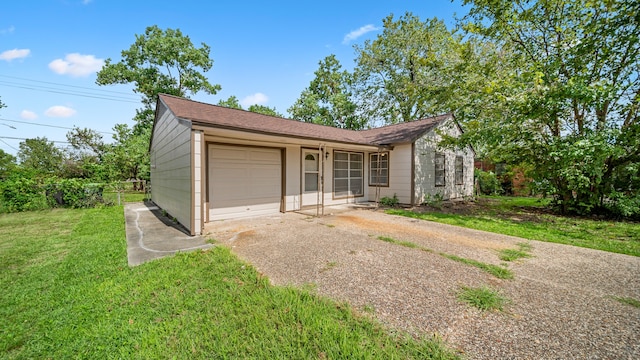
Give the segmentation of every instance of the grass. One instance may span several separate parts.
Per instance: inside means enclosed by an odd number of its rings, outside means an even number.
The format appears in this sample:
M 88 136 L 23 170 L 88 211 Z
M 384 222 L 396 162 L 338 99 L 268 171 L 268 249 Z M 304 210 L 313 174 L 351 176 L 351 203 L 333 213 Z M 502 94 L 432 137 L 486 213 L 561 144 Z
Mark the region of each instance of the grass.
M 490 264 L 485 263 L 471 259 L 464 258 L 451 254 L 441 253 L 439 254 L 451 260 L 455 261 L 472 266 L 476 267 L 501 279 L 513 279 L 514 275 L 510 270 L 504 267 L 496 265 Z
M 133 202 L 140 202 L 144 201 L 146 196 L 144 192 L 136 191 L 126 191 L 120 193 L 120 204 L 126 203 Z M 118 193 L 114 192 L 103 192 L 103 200 L 113 203 L 117 205 L 118 203 Z
M 461 257 L 454 255 L 441 252 L 440 255 L 451 260 L 455 261 L 478 268 L 501 279 L 513 279 L 513 273 L 508 269 L 504 267 L 485 263 L 478 261 Z M 393 238 L 385 236 L 379 236 L 377 239 L 390 243 L 410 248 L 416 248 L 426 252 L 434 252 L 430 249 L 411 242 L 397 240 Z
M 443 223 L 529 239 L 570 245 L 636 256 L 640 256 L 640 223 L 610 221 L 560 216 L 546 213 L 544 207 L 547 203 L 536 198 L 508 197 L 479 197 L 478 202 L 479 206 L 472 208 L 471 213 L 465 214 L 446 212 L 446 209 L 423 212 L 418 212 L 402 209 L 388 209 L 387 213 Z
M 386 242 L 406 247 L 411 248 L 419 248 L 424 251 L 431 252 L 432 252 L 432 250 L 425 248 L 421 247 L 418 245 L 414 243 L 406 241 L 402 241 L 394 239 L 390 237 L 383 236 L 379 236 L 378 239 Z
M 208 251 L 184 253 L 131 268 L 127 266 L 123 207 L 105 207 L 87 210 L 59 209 L 49 211 L 0 215 L 0 330 L 0 359 L 55 358 L 160 358 L 193 359 L 228 358 L 410 358 L 453 359 L 457 356 L 437 340 L 426 338 L 417 339 L 391 331 L 364 315 L 359 315 L 346 304 L 333 302 L 306 289 L 272 286 L 249 265 L 239 260 L 225 247 L 217 246 Z
M 499 252 L 499 256 L 500 260 L 511 262 L 523 258 L 529 258 L 533 256 L 530 253 L 532 246 L 528 243 L 517 243 L 518 249 L 503 249 Z
M 504 307 L 509 301 L 509 300 L 497 291 L 485 286 L 476 288 L 463 286 L 458 293 L 458 298 L 459 300 L 477 308 L 483 311 L 494 310 L 502 311 Z
M 626 297 L 622 297 L 612 296 L 613 299 L 621 303 L 625 304 L 638 308 L 640 308 L 640 300 L 634 299 L 636 298 Z

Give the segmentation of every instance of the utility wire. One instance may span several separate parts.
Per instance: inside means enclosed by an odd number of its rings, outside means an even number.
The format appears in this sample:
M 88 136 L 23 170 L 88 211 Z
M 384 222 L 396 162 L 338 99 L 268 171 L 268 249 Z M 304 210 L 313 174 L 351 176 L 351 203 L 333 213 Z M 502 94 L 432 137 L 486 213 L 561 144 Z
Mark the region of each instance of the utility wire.
M 82 89 L 99 92 L 103 92 L 123 95 L 131 97 L 136 97 L 138 96 L 127 92 L 113 91 L 114 90 L 96 89 L 87 87 L 72 85 L 65 84 L 52 82 L 37 80 L 30 79 L 0 74 L 0 77 L 8 78 L 12 79 L 32 82 L 60 86 L 75 88 Z
M 20 151 L 18 149 L 8 143 L 2 139 L 0 137 L 0 141 L 2 142 L 11 148 L 16 151 Z
M 62 94 L 89 98 L 93 98 L 97 99 L 114 101 L 130 103 L 140 103 L 140 101 L 128 100 L 120 98 L 91 95 L 75 92 L 48 90 L 45 88 L 41 89 L 33 87 L 16 85 L 11 85 L 0 81 L 0 85 L 5 86 L 16 88 L 20 88 L 24 89 L 44 92 Z
M 61 126 L 45 124 L 35 123 L 23 121 L 14 120 L 2 118 L 0 118 L 0 121 L 5 121 L 9 122 L 26 124 L 30 125 L 41 126 L 71 130 L 74 130 L 75 128 Z M 95 131 L 99 133 L 114 135 L 113 134 L 115 133 L 110 132 L 100 131 Z
M 129 103 L 141 103 L 139 95 L 115 91 L 78 86 L 23 78 L 5 75 L 0 74 L 0 86 L 5 86 L 15 88 L 68 95 L 114 101 Z M 19 82 L 3 80 L 2 78 L 6 78 L 21 81 Z M 50 85 L 54 86 L 47 86 L 39 85 L 37 83 Z M 24 83 L 31 82 L 37 84 Z M 74 89 L 80 89 L 85 91 L 76 90 Z
M 0 136 L 0 139 L 4 139 L 19 140 L 29 140 L 28 138 L 10 137 L 4 136 Z M 63 143 L 70 144 L 70 142 L 66 141 L 62 141 L 48 140 L 48 139 L 46 140 L 55 143 Z

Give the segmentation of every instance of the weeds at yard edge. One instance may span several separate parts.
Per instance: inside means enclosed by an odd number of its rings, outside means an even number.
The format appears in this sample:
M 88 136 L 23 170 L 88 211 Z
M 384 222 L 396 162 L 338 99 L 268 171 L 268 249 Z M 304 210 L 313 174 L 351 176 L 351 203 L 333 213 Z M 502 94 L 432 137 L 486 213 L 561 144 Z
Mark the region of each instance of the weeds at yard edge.
M 497 291 L 487 286 L 477 287 L 470 287 L 462 286 L 457 295 L 459 300 L 477 308 L 483 311 L 495 310 L 499 311 L 503 311 L 505 305 L 511 302 L 510 300 Z
M 530 243 L 521 242 L 521 243 L 516 244 L 518 247 L 518 249 L 504 249 L 499 252 L 499 256 L 500 260 L 511 262 L 523 258 L 529 258 L 533 256 L 530 254 L 532 247 Z
M 439 255 L 449 259 L 455 261 L 468 265 L 473 266 L 494 276 L 501 279 L 513 279 L 513 273 L 508 269 L 504 267 L 496 265 L 484 263 L 479 261 L 464 258 L 454 255 L 440 252 Z M 427 248 L 411 242 L 397 240 L 393 238 L 385 236 L 378 236 L 378 239 L 389 243 L 406 247 L 420 250 L 431 253 L 436 253 L 431 249 Z
M 627 297 L 609 296 L 613 299 L 619 302 L 636 308 L 640 308 L 640 300 L 631 297 Z

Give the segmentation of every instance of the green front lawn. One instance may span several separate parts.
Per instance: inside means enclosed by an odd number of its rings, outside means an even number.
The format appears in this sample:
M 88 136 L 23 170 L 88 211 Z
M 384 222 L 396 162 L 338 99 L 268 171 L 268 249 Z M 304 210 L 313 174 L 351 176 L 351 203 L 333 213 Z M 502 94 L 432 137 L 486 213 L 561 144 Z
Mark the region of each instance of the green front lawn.
M 272 286 L 249 265 L 240 261 L 226 248 L 219 246 L 209 251 L 199 251 L 158 260 L 133 268 L 127 266 L 123 207 L 106 207 L 101 209 L 79 210 L 63 209 L 0 215 L 0 358 L 12 359 L 51 358 L 125 359 L 132 358 L 148 359 L 163 358 L 189 359 L 206 358 L 317 359 L 357 358 L 410 359 L 450 359 L 456 356 L 433 339 L 417 339 L 389 332 L 366 315 L 360 315 L 346 304 L 333 302 L 305 290 Z
M 146 195 L 144 192 L 136 191 L 130 191 L 120 192 L 120 195 L 116 192 L 106 192 L 106 190 L 103 194 L 103 199 L 107 202 L 118 205 L 118 195 L 120 199 L 120 204 L 132 202 L 141 202 L 145 200 Z
M 428 208 L 415 211 L 400 209 L 388 209 L 387 213 L 443 223 L 529 239 L 565 244 L 636 256 L 640 256 L 640 223 L 599 220 L 555 215 L 545 211 L 546 201 L 535 198 L 511 197 L 480 197 L 476 204 L 458 205 L 454 207 Z

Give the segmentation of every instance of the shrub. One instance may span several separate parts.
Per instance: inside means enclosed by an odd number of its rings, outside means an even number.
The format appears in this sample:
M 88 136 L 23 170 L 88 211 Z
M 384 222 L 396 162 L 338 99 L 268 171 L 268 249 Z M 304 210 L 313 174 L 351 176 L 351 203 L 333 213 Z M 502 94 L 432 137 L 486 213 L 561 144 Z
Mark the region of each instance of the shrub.
M 426 206 L 430 206 L 438 209 L 442 207 L 442 202 L 444 201 L 444 197 L 441 193 L 437 193 L 433 195 L 431 194 L 426 194 L 423 201 L 420 205 Z
M 604 203 L 604 207 L 610 214 L 620 218 L 625 218 L 635 220 L 640 220 L 640 195 L 632 196 L 627 196 L 622 193 L 616 192 Z
M 54 207 L 61 206 L 75 208 L 85 208 L 94 207 L 98 204 L 103 203 L 102 193 L 103 189 L 103 185 L 89 182 L 79 179 L 50 179 L 45 186 L 47 198 L 50 207 Z
M 399 205 L 399 201 L 396 193 L 395 195 L 395 192 L 392 198 L 386 196 L 381 198 L 380 200 L 380 204 L 384 206 L 391 207 L 395 207 Z
M 19 176 L 13 176 L 4 180 L 0 186 L 1 200 L 2 205 L 0 209 L 4 212 L 14 212 L 38 210 L 46 209 L 48 206 L 44 192 L 37 180 L 32 178 L 23 178 Z
M 488 195 L 498 195 L 503 193 L 503 188 L 501 182 L 495 174 L 491 171 L 484 171 L 476 168 L 475 172 L 475 176 L 478 182 L 479 190 L 481 194 Z

